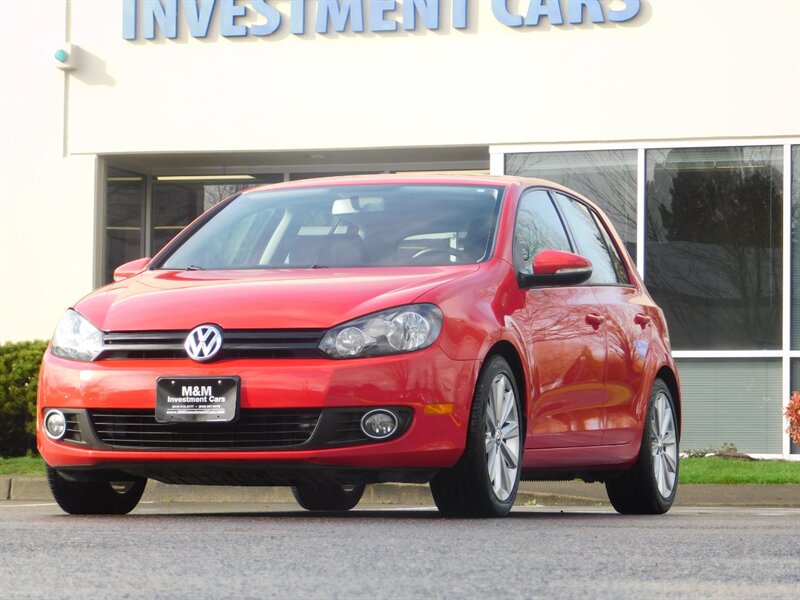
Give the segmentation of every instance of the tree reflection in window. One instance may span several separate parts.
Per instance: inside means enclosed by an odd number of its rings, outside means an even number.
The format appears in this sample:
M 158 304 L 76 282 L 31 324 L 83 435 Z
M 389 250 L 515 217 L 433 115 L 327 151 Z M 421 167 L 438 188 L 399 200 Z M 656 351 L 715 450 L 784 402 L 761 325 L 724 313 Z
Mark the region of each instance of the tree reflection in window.
M 505 173 L 509 175 L 536 177 L 556 182 L 582 194 L 597 204 L 610 219 L 616 231 L 622 239 L 630 255 L 636 258 L 637 200 L 637 150 L 602 150 L 598 151 L 580 151 L 507 154 L 505 160 Z
M 178 233 L 202 213 L 234 193 L 252 187 L 261 182 L 247 183 L 228 183 L 222 184 L 197 181 L 157 181 L 153 186 L 152 221 L 151 238 L 152 256 L 159 251 Z
M 782 180 L 781 147 L 731 147 L 658 150 L 647 151 L 646 280 L 649 289 L 666 313 L 674 349 L 773 349 L 781 346 L 781 232 Z
M 547 192 L 540 190 L 535 190 L 528 193 L 521 199 L 516 221 L 514 240 L 515 244 L 514 253 L 514 260 L 517 271 L 531 275 L 533 258 L 544 249 L 554 249 L 570 252 L 571 248 L 562 223 Z

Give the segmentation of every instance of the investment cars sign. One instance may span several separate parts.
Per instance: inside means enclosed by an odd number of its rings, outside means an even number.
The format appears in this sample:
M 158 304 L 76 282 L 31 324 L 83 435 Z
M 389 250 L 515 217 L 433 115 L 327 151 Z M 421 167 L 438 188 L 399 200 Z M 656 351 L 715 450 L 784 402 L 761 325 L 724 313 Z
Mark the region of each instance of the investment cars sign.
M 516 2 L 504 0 L 365 0 L 123 0 L 123 38 L 128 40 L 165 38 L 176 39 L 184 23 L 191 37 L 206 38 L 212 25 L 217 22 L 221 37 L 268 36 L 285 29 L 295 35 L 303 35 L 312 27 L 317 34 L 336 32 L 370 33 L 374 32 L 413 31 L 418 29 L 436 30 L 449 26 L 455 29 L 467 29 L 471 12 L 477 12 L 477 2 L 491 2 L 492 15 L 500 24 L 515 28 L 533 28 L 541 24 L 557 26 L 589 22 L 597 24 L 626 22 L 635 18 L 640 12 L 641 0 L 523 0 Z M 450 23 L 441 22 L 445 12 Z

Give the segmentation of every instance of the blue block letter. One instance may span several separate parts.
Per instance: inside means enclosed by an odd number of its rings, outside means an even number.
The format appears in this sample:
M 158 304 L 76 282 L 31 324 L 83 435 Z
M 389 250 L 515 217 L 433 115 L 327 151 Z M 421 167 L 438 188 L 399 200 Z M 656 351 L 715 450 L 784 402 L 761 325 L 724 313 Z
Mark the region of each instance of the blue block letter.
M 137 35 L 136 26 L 136 0 L 123 0 L 123 38 L 127 40 L 135 40 Z
M 531 0 L 525 20 L 525 25 L 531 25 L 535 26 L 539 24 L 539 20 L 541 16 L 546 16 L 552 25 L 563 25 L 563 20 L 560 5 L 558 0 Z
M 608 20 L 612 22 L 624 22 L 633 19 L 638 13 L 640 9 L 640 0 L 626 0 L 626 5 L 624 9 L 620 10 L 609 10 Z
M 149 39 L 155 39 L 155 34 L 156 22 L 166 38 L 173 39 L 177 36 L 177 0 L 165 0 L 165 5 L 159 0 L 145 0 L 142 7 L 144 12 L 143 17 L 144 38 Z
M 201 6 L 198 6 L 198 0 L 183 0 L 183 6 L 191 36 L 197 38 L 204 38 L 207 36 L 209 27 L 215 4 L 215 0 L 199 0 Z
M 453 29 L 467 29 L 467 0 L 453 0 Z
M 292 34 L 303 35 L 305 30 L 305 0 L 291 0 L 290 9 L 290 30 Z
M 439 0 L 405 0 L 403 7 L 403 25 L 405 30 L 416 30 L 416 14 L 419 13 L 425 25 L 428 30 L 438 30 L 439 26 Z
M 327 33 L 329 19 L 332 24 L 335 31 L 342 32 L 346 29 L 348 18 L 351 22 L 351 27 L 353 32 L 364 32 L 363 17 L 363 8 L 361 0 L 341 0 L 341 6 L 338 0 L 318 0 L 316 24 L 316 33 Z
M 272 34 L 280 27 L 281 21 L 281 14 L 276 8 L 268 4 L 268 0 L 252 0 L 252 5 L 254 10 L 266 18 L 266 23 L 259 25 L 251 26 L 251 31 L 253 35 L 260 36 L 264 36 Z
M 385 13 L 396 10 L 396 0 L 372 0 L 369 2 L 370 16 L 370 30 L 374 32 L 389 31 L 396 31 L 398 26 L 396 20 L 385 18 Z
M 571 24 L 579 24 L 583 22 L 583 10 L 585 6 L 588 10 L 589 18 L 592 23 L 603 23 L 605 19 L 603 13 L 599 0 L 569 0 L 569 13 L 568 22 Z
M 510 27 L 518 27 L 523 25 L 523 20 L 521 16 L 511 14 L 508 9 L 507 0 L 492 0 L 492 10 L 495 17 L 499 22 Z
M 237 17 L 244 16 L 247 11 L 246 7 L 236 5 L 236 0 L 221 0 L 221 35 L 225 37 L 237 37 L 246 36 L 248 32 L 246 25 L 236 25 L 235 20 Z

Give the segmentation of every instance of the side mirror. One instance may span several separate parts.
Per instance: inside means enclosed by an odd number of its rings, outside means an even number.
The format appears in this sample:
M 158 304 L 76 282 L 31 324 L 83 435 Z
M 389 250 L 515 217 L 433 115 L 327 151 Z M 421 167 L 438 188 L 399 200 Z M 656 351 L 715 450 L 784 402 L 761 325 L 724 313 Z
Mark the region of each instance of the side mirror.
M 592 264 L 587 258 L 573 253 L 549 249 L 545 249 L 535 256 L 532 264 L 533 274 L 518 273 L 518 278 L 521 288 L 567 285 L 576 285 L 587 281 L 592 273 Z
M 149 258 L 141 258 L 126 263 L 116 268 L 113 274 L 113 281 L 118 282 L 128 278 L 140 272 L 150 263 L 151 259 Z

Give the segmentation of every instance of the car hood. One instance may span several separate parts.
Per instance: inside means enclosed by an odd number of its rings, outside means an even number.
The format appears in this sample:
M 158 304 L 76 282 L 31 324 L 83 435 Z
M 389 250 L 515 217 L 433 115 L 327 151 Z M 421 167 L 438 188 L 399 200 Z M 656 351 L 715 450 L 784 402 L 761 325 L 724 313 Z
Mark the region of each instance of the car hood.
M 413 302 L 428 290 L 478 270 L 480 265 L 400 268 L 312 269 L 237 271 L 145 271 L 124 281 L 96 290 L 74 307 L 103 331 L 185 330 L 206 323 L 214 323 L 226 329 L 326 328 L 372 312 Z

